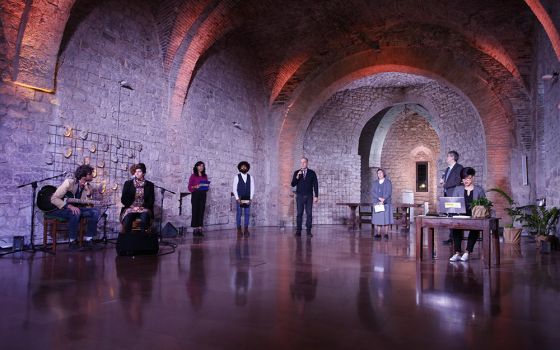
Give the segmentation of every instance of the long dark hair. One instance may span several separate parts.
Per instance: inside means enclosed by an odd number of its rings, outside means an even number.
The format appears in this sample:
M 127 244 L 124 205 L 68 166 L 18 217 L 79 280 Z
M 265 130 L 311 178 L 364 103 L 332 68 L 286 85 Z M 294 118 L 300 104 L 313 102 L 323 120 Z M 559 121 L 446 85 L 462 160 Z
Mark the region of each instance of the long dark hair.
M 204 176 L 206 176 L 205 167 L 205 163 L 201 161 L 197 161 L 199 162 L 196 162 L 193 168 L 193 173 L 198 176 L 199 174 L 197 168 L 200 164 L 204 165 L 204 168 L 201 175 Z

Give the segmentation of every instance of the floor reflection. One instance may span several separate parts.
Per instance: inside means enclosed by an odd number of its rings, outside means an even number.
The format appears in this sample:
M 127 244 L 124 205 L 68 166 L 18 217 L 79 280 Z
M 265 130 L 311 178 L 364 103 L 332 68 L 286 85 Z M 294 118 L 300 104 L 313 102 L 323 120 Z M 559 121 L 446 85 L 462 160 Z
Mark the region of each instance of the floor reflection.
M 55 256 L 36 254 L 27 259 L 0 258 L 0 296 L 3 302 L 0 331 L 5 349 L 42 349 L 157 348 L 250 349 L 377 348 L 388 349 L 431 348 L 485 348 L 492 347 L 553 349 L 560 341 L 560 335 L 553 326 L 560 321 L 560 308 L 557 301 L 560 290 L 560 256 L 556 254 L 539 254 L 533 241 L 524 240 L 520 247 L 503 245 L 501 266 L 484 269 L 480 259 L 454 264 L 443 258 L 417 263 L 407 236 L 401 233 L 392 236 L 389 241 L 374 241 L 369 233 L 349 232 L 346 227 L 334 228 L 317 227 L 312 239 L 298 239 L 282 230 L 273 228 L 254 229 L 252 237 L 238 239 L 229 231 L 220 231 L 200 239 L 185 238 L 173 254 L 156 257 L 116 258 L 114 248 L 92 252 L 69 253 L 63 249 Z M 450 248 L 440 245 L 440 252 Z
M 308 238 L 296 238 L 295 263 L 293 281 L 290 286 L 290 290 L 292 299 L 298 302 L 303 310 L 305 303 L 313 301 L 315 299 L 318 280 L 317 276 L 314 270 L 312 258 L 313 250 L 313 246 L 312 239 Z
M 119 297 L 120 303 L 124 316 L 124 320 L 129 322 L 139 327 L 143 326 L 144 322 L 144 314 L 145 306 L 152 300 L 153 282 L 158 270 L 159 258 L 151 256 L 133 258 L 127 257 L 118 257 L 115 259 L 116 273 L 119 284 Z
M 191 305 L 195 309 L 200 309 L 202 306 L 205 293 L 207 288 L 206 283 L 206 277 L 204 243 L 204 237 L 195 237 L 190 245 L 190 256 L 189 271 L 186 283 L 186 292 Z
M 238 306 L 245 306 L 248 301 L 248 294 L 251 284 L 251 266 L 249 238 L 248 237 L 238 236 L 235 243 L 231 249 L 230 253 L 232 265 L 235 267 L 234 272 L 232 277 L 234 294 L 234 303 Z
M 454 263 L 437 264 L 431 263 L 417 263 L 417 280 L 416 284 L 417 304 L 435 310 L 442 323 L 447 325 L 450 331 L 461 333 L 465 332 L 469 325 L 476 320 L 477 324 L 489 324 L 493 318 L 499 315 L 501 311 L 500 302 L 501 292 L 501 271 L 497 269 L 481 269 L 481 265 L 463 262 Z

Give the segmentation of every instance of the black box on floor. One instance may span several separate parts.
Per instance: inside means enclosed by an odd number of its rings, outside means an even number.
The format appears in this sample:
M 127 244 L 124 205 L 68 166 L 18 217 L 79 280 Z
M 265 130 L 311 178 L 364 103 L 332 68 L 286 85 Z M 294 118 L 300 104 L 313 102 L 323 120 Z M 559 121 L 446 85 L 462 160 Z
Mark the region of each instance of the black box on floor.
M 157 235 L 153 234 L 143 234 L 133 232 L 129 234 L 120 233 L 117 239 L 116 249 L 118 256 L 150 255 L 154 255 L 158 254 L 159 248 L 159 244 Z

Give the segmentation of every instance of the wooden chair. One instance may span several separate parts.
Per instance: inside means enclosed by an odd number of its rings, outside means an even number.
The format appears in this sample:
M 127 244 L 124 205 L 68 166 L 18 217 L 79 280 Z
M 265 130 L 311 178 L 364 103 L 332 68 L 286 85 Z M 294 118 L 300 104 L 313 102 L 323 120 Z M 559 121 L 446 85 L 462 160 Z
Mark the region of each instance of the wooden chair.
M 65 232 L 68 233 L 68 220 L 58 217 L 44 214 L 43 229 L 43 245 L 46 250 L 48 243 L 47 239 L 50 234 L 52 241 L 52 248 L 54 252 L 56 252 L 57 242 L 59 235 Z M 83 239 L 87 226 L 87 218 L 81 218 L 79 226 L 78 235 L 78 240 L 80 248 L 83 244 Z
M 372 217 L 373 209 L 371 205 L 363 206 L 360 205 L 358 208 L 358 221 L 359 227 L 361 230 L 362 223 L 372 223 Z
M 394 212 L 393 215 L 394 220 L 394 224 L 391 225 L 391 231 L 393 228 L 393 226 L 396 226 L 397 231 L 399 228 L 399 226 L 404 226 L 405 224 L 405 220 L 404 213 L 400 212 Z

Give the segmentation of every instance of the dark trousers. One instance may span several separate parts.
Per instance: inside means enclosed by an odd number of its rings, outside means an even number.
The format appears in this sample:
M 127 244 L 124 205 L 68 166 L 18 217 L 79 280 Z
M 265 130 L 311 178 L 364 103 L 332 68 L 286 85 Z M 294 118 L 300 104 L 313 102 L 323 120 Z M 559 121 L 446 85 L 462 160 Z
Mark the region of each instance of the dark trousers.
M 243 213 L 244 219 L 244 226 L 248 228 L 250 221 L 250 206 L 242 207 L 241 208 L 240 203 L 236 203 L 236 221 L 237 227 L 241 227 L 241 223 L 242 219 L 241 218 Z
M 296 229 L 299 233 L 302 229 L 303 216 L 304 208 L 306 213 L 306 227 L 307 231 L 310 231 L 312 227 L 312 216 L 313 198 L 313 194 L 305 195 L 297 194 L 296 198 L 297 208 L 297 217 L 296 222 L 297 226 Z
M 141 221 L 141 233 L 144 234 L 150 223 L 150 213 L 148 212 L 144 212 L 140 213 L 130 213 L 125 216 L 122 221 L 124 228 L 124 233 L 127 234 L 131 233 L 133 221 L 134 222 L 138 217 Z
M 85 235 L 87 237 L 92 237 L 96 235 L 97 229 L 97 225 L 100 214 L 98 208 L 80 207 L 80 215 L 74 215 L 71 210 L 67 208 L 59 209 L 49 213 L 49 215 L 59 217 L 68 220 L 68 233 L 70 240 L 76 240 L 78 235 L 78 231 L 80 220 L 83 217 L 87 219 L 87 231 Z
M 197 190 L 191 194 L 192 214 L 191 227 L 202 227 L 203 225 L 204 214 L 206 202 L 206 198 L 207 192 L 205 191 L 201 191 Z
M 463 230 L 451 230 L 452 232 L 454 248 L 455 252 L 462 252 L 461 248 L 463 236 Z M 467 244 L 467 248 L 466 250 L 470 253 L 472 253 L 475 244 L 479 237 L 480 233 L 480 231 L 475 230 L 471 230 L 468 237 Z

